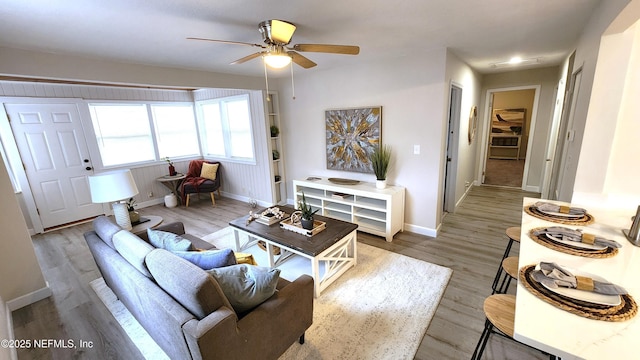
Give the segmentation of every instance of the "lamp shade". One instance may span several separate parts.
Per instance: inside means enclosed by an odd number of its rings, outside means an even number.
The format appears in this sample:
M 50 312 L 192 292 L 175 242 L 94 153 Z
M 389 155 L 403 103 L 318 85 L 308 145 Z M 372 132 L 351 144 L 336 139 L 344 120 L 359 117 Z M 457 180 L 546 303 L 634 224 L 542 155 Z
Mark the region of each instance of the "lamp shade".
M 92 202 L 95 203 L 102 203 L 119 201 L 132 197 L 138 193 L 138 190 L 130 170 L 126 169 L 106 172 L 90 176 L 88 176 Z

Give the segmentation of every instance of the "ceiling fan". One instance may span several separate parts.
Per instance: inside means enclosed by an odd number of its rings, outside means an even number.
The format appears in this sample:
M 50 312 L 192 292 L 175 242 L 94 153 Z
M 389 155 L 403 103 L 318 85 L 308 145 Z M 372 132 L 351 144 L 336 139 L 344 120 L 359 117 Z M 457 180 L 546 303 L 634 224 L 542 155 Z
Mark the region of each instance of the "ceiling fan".
M 192 37 L 186 38 L 192 40 L 199 40 L 231 44 L 243 45 L 262 48 L 263 50 L 249 55 L 232 62 L 231 65 L 240 64 L 261 56 L 263 57 L 266 64 L 274 68 L 281 68 L 288 65 L 291 61 L 306 69 L 316 66 L 317 64 L 297 52 L 314 52 L 340 54 L 355 55 L 359 54 L 359 47 L 348 45 L 312 44 L 297 44 L 290 46 L 290 42 L 296 27 L 294 24 L 280 20 L 267 20 L 260 23 L 258 29 L 262 36 L 264 44 L 260 44 L 241 42 Z

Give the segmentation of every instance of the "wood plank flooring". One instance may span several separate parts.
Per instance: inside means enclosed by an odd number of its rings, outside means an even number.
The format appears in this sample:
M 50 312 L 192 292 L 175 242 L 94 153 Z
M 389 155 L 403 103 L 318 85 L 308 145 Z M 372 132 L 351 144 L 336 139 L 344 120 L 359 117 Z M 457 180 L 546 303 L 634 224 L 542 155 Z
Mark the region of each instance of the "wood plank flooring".
M 483 301 L 491 292 L 491 284 L 507 241 L 504 231 L 507 227 L 520 225 L 522 197 L 537 197 L 538 194 L 503 188 L 483 186 L 473 188 L 454 214 L 447 214 L 438 237 L 432 238 L 407 232 L 398 234 L 392 243 L 385 242 L 383 238 L 359 233 L 359 241 L 398 253 L 451 268 L 454 272 L 443 298 L 416 355 L 417 360 L 446 359 L 470 359 L 484 325 Z M 54 296 L 13 312 L 15 339 L 36 339 L 73 340 L 77 345 L 80 340 L 93 341 L 93 348 L 75 349 L 54 348 L 18 350 L 18 359 L 142 359 L 141 355 L 89 286 L 89 282 L 101 276 L 81 235 L 92 227 L 89 223 L 34 236 L 33 241 L 45 277 L 53 291 Z M 248 213 L 248 204 L 225 198 L 216 198 L 217 207 L 212 207 L 209 198 L 204 195 L 200 201 L 195 199 L 188 209 L 183 207 L 168 209 L 161 205 L 140 209 L 141 214 L 158 215 L 164 217 L 164 222 L 183 221 L 189 233 L 200 237 L 226 227 L 230 220 Z M 542 353 L 498 336 L 492 336 L 483 359 L 546 359 Z M 517 254 L 517 243 L 512 250 L 512 254 Z

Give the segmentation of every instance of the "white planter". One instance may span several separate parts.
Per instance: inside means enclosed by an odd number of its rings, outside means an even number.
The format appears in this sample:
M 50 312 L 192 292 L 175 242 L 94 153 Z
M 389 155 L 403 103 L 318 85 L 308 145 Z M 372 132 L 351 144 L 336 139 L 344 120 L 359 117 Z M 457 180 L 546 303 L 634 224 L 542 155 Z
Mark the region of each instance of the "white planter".
M 387 183 L 386 179 L 384 180 L 376 180 L 376 188 L 379 189 L 385 189 L 387 187 Z
M 175 194 L 169 194 L 164 197 L 165 206 L 169 208 L 177 207 L 178 203 L 177 198 Z

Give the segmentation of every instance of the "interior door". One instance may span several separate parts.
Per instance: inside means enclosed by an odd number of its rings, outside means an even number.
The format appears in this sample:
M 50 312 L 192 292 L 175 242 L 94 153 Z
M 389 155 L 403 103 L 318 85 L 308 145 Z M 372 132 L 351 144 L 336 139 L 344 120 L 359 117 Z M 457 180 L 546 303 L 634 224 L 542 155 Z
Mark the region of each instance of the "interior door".
M 446 146 L 446 157 L 445 174 L 443 196 L 443 212 L 453 212 L 455 209 L 456 168 L 455 168 L 457 153 L 459 126 L 461 115 L 461 107 L 462 89 L 452 84 L 450 91 L 450 98 L 447 141 Z
M 103 213 L 102 204 L 92 204 L 87 177 L 93 173 L 92 167 L 77 106 L 73 104 L 53 103 L 55 104 L 4 104 L 9 120 L 21 156 L 42 224 L 45 229 L 99 215 Z

